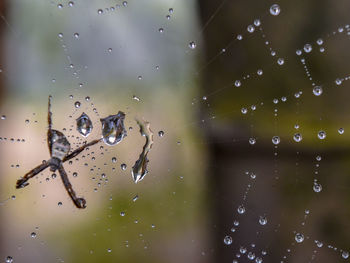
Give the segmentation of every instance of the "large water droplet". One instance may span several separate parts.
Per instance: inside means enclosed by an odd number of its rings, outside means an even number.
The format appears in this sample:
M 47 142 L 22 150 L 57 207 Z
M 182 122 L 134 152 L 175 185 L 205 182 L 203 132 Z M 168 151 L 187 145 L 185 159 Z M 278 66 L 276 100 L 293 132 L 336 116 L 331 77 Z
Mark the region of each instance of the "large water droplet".
M 117 144 L 123 140 L 123 139 L 127 134 L 124 125 L 125 114 L 123 112 L 119 111 L 117 115 L 111 115 L 105 118 L 100 120 L 102 124 L 102 134 L 103 140 L 106 144 L 111 146 Z
M 141 123 L 140 121 L 136 121 L 139 126 L 141 135 L 146 137 L 146 141 L 138 160 L 137 160 L 132 168 L 132 177 L 135 183 L 136 183 L 142 180 L 148 172 L 147 167 L 147 165 L 149 161 L 147 157 L 148 154 L 152 146 L 153 142 L 153 133 L 150 128 L 150 124 L 149 122 L 145 122 Z
M 87 137 L 91 132 L 93 128 L 92 122 L 91 121 L 89 117 L 83 112 L 80 117 L 76 119 L 77 130 L 82 136 Z

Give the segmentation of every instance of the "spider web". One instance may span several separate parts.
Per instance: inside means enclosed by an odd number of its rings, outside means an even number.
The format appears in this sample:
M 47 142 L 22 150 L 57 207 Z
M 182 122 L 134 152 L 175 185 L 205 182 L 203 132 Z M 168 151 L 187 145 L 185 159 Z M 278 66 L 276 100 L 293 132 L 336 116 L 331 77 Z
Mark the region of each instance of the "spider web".
M 346 262 L 349 256 L 347 151 L 348 44 L 350 32 L 347 17 L 348 3 L 315 2 L 294 4 L 283 1 L 278 3 L 250 1 L 106 1 L 14 1 L 9 17 L 1 16 L 7 27 L 7 60 L 2 69 L 9 92 L 1 107 L 1 192 L 2 228 L 1 257 L 9 262 L 167 262 Z M 73 162 L 64 165 L 74 189 L 87 200 L 87 209 L 79 210 L 74 207 L 59 179 L 47 170 L 30 180 L 30 185 L 20 190 L 14 190 L 16 180 L 40 162 L 49 158 L 46 139 L 47 97 L 52 94 L 53 127 L 66 135 L 73 149 L 101 135 L 100 119 L 123 110 L 126 114 L 127 137 L 118 146 L 108 146 L 101 143 L 80 154 Z M 145 143 L 135 119 L 149 121 L 154 135 L 154 144 L 149 156 L 149 172 L 141 183 L 134 184 L 130 172 Z M 77 132 L 75 121 L 84 112 L 89 116 L 94 126 L 92 133 L 85 139 Z M 334 7 L 328 11 L 327 3 Z

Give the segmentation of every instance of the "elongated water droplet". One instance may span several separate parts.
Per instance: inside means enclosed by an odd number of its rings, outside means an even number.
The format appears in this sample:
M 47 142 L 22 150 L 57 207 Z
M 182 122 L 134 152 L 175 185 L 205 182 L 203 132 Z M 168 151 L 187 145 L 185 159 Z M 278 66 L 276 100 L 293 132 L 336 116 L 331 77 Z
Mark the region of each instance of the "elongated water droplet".
M 153 142 L 153 133 L 150 128 L 150 124 L 149 122 L 145 122 L 141 123 L 140 121 L 136 121 L 139 126 L 141 135 L 146 137 L 146 141 L 138 160 L 137 160 L 132 168 L 132 177 L 135 183 L 141 181 L 148 172 L 147 169 L 147 165 L 149 161 L 147 157 L 148 153 L 150 150 L 152 146 Z
M 103 140 L 107 145 L 111 146 L 117 144 L 123 140 L 123 139 L 127 134 L 127 133 L 124 126 L 125 113 L 124 113 L 120 111 L 115 115 L 111 115 L 105 118 L 100 120 L 102 124 L 102 134 Z
M 87 137 L 91 132 L 93 128 L 92 122 L 91 121 L 89 117 L 83 112 L 80 117 L 76 119 L 77 130 L 82 136 Z

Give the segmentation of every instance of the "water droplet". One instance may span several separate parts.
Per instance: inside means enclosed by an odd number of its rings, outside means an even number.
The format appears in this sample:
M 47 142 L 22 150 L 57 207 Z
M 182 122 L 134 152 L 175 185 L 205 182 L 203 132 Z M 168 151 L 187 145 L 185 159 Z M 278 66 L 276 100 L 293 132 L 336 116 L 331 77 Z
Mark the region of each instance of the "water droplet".
M 117 115 L 111 115 L 105 118 L 100 120 L 102 124 L 102 132 L 103 140 L 107 145 L 111 146 L 117 144 L 123 140 L 123 139 L 127 134 L 124 125 L 125 114 L 123 112 L 119 111 Z
M 159 131 L 158 134 L 159 137 L 163 137 L 164 135 L 164 131 Z
M 318 45 L 322 45 L 323 44 L 323 40 L 321 38 L 316 41 Z
M 280 137 L 278 136 L 273 136 L 272 139 L 272 143 L 276 145 L 278 145 L 280 142 Z
M 247 108 L 242 108 L 241 111 L 242 114 L 247 114 L 248 111 Z
M 63 6 L 62 4 L 58 4 L 57 6 L 60 10 L 61 8 L 62 10 Z
M 338 78 L 335 80 L 336 85 L 338 85 L 338 86 L 342 84 L 342 80 Z
M 11 256 L 7 256 L 5 259 L 5 262 L 8 263 L 12 263 L 13 262 L 13 258 Z
M 189 44 L 189 46 L 191 49 L 195 49 L 196 47 L 196 43 L 193 41 L 192 40 Z
M 254 25 L 257 26 L 257 27 L 261 25 L 261 23 L 260 19 L 255 19 L 254 21 Z
M 88 115 L 87 115 L 83 112 L 80 117 L 76 119 L 76 122 L 77 130 L 82 136 L 87 137 L 91 132 L 93 128 L 93 125 Z
M 107 250 L 108 254 L 109 253 L 113 250 L 109 248 Z
M 236 87 L 240 87 L 241 85 L 241 81 L 240 80 L 236 80 L 234 84 Z
M 140 101 L 140 98 L 134 95 L 133 94 L 133 99 L 137 101 Z
M 241 35 L 237 35 L 237 40 L 242 40 L 243 38 L 243 36 Z
M 171 15 L 174 11 L 173 8 L 169 8 L 169 12 Z
M 229 245 L 233 244 L 232 243 L 232 237 L 228 236 L 225 236 L 224 239 L 224 244 Z
M 344 129 L 343 128 L 339 128 L 338 131 L 339 134 L 343 134 L 344 133 Z
M 72 176 L 73 174 L 73 177 L 77 177 L 78 175 L 78 173 L 77 172 L 73 172 Z
M 153 143 L 153 133 L 150 128 L 150 124 L 149 122 L 145 122 L 141 123 L 140 121 L 137 121 L 137 125 L 138 124 L 140 128 L 140 132 L 142 136 L 146 137 L 146 141 L 142 151 L 138 159 L 135 163 L 131 171 L 134 182 L 137 183 L 142 180 L 148 172 L 147 167 L 147 165 L 149 161 L 147 157 L 148 154 L 152 147 Z
M 62 202 L 58 202 L 58 206 L 62 206 Z
M 284 63 L 284 59 L 282 58 L 278 58 L 277 62 L 279 65 L 283 65 Z
M 259 221 L 260 225 L 266 225 L 267 223 L 267 218 L 263 216 L 260 216 Z
M 322 185 L 318 183 L 315 182 L 313 186 L 314 193 L 315 191 L 317 193 L 322 191 Z
M 312 51 L 312 47 L 311 44 L 305 44 L 304 46 L 304 50 L 306 53 L 310 53 Z
M 34 232 L 32 232 L 31 235 L 32 238 L 36 238 L 37 234 Z
M 256 143 L 256 139 L 252 137 L 250 139 L 249 137 L 249 142 L 252 146 L 253 145 Z
M 279 5 L 277 4 L 273 4 L 270 8 L 270 14 L 275 16 L 279 15 L 281 10 Z
M 170 20 L 171 16 L 170 15 L 166 15 L 166 19 L 169 20 Z
M 255 253 L 251 252 L 249 252 L 247 256 L 249 258 L 247 259 L 254 260 L 255 256 Z
M 237 212 L 240 214 L 244 214 L 245 212 L 245 207 L 242 205 L 241 205 L 237 208 Z
M 342 258 L 347 259 L 349 256 L 349 252 L 345 251 L 343 251 L 342 254 Z
M 102 9 L 98 9 L 97 13 L 98 11 L 98 14 L 103 14 L 103 10 Z
M 319 131 L 318 134 L 318 138 L 322 140 L 326 138 L 326 132 L 324 131 Z
M 123 3 L 122 3 L 124 7 L 126 7 L 128 3 L 127 1 L 123 1 Z
M 6 119 L 6 115 L 2 115 L 1 118 L 1 120 L 5 120 Z
M 248 25 L 247 30 L 249 33 L 253 33 L 255 31 L 255 27 L 252 25 Z
M 112 157 L 111 161 L 112 159 L 112 163 L 116 163 L 117 162 L 117 158 L 116 157 Z
M 132 198 L 133 202 L 136 202 L 138 199 L 139 198 L 138 195 L 135 195 L 133 199 Z
M 71 1 L 68 3 L 69 7 L 73 7 L 74 6 L 74 2 L 72 1 Z
M 121 163 L 121 168 L 122 170 L 126 170 L 127 166 L 124 162 L 122 165 Z
M 301 243 L 304 241 L 304 235 L 300 233 L 297 233 L 295 236 L 295 238 L 296 242 Z
M 123 217 L 125 216 L 125 212 L 121 211 L 123 212 L 120 212 L 120 216 L 124 216 Z
M 299 57 L 302 53 L 302 51 L 300 50 L 296 50 L 296 53 Z
M 316 96 L 320 96 L 322 94 L 323 90 L 321 86 L 315 86 L 313 89 L 313 94 Z
M 79 108 L 81 105 L 82 104 L 78 101 L 77 100 L 74 104 L 75 108 Z
M 257 73 L 260 77 L 263 73 L 263 70 L 262 69 L 258 69 Z
M 74 37 L 77 39 L 78 39 L 80 35 L 78 34 L 80 33 L 74 33 Z
M 163 28 L 159 28 L 158 32 L 159 30 L 159 33 L 163 33 L 164 31 L 164 29 Z
M 294 134 L 293 138 L 295 142 L 300 142 L 302 139 L 302 135 L 299 133 L 295 133 L 297 134 Z

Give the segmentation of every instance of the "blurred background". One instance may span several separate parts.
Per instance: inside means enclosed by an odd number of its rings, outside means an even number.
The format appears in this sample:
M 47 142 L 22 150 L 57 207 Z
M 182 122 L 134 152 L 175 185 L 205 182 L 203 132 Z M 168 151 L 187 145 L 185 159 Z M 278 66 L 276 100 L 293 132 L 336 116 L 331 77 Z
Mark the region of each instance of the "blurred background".
M 0 214 L 1 220 L 0 261 L 5 262 L 142 262 L 348 262 L 350 249 L 349 208 L 350 197 L 348 117 L 349 75 L 349 1 L 292 1 L 165 0 L 113 1 L 105 0 L 71 1 L 13 0 L 0 2 Z M 47 98 L 52 95 L 53 127 L 65 134 L 73 149 L 101 136 L 100 118 L 122 111 L 126 113 L 125 125 L 128 135 L 119 145 L 109 146 L 101 142 L 64 165 L 75 192 L 87 200 L 87 209 L 79 210 L 73 205 L 60 179 L 47 169 L 29 181 L 29 186 L 19 190 L 15 189 L 16 180 L 43 161 L 50 158 L 46 140 L 47 124 Z M 148 175 L 136 185 L 132 180 L 131 169 L 141 152 L 146 139 L 140 133 L 136 119 L 148 121 L 154 134 L 153 146 L 149 154 Z M 76 131 L 76 119 L 84 112 L 92 119 L 93 131 L 86 139 Z

